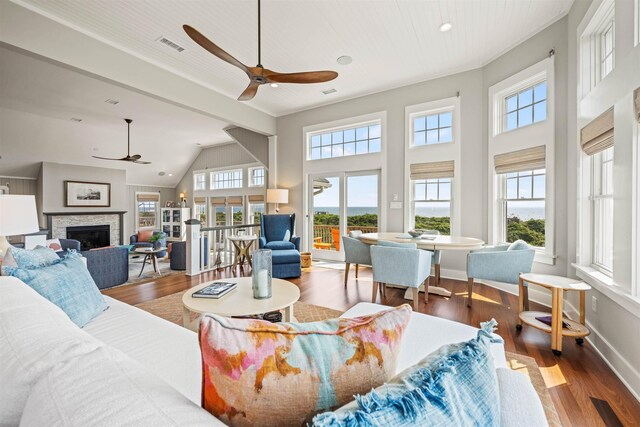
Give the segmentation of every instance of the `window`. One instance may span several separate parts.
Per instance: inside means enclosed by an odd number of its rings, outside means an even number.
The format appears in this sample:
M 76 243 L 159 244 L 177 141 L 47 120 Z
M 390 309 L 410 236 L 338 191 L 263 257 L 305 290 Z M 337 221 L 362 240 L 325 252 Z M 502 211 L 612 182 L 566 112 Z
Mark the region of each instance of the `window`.
M 256 203 L 250 203 L 249 206 L 249 222 L 252 223 L 256 224 L 260 223 L 260 214 L 264 214 L 265 212 L 265 206 L 264 202 L 260 202 Z
M 614 36 L 614 19 L 610 19 L 606 24 L 600 35 L 600 79 L 602 79 L 612 71 L 614 67 L 614 53 L 615 49 L 614 44 L 615 37 Z
M 215 190 L 226 189 L 243 188 L 242 169 L 236 170 L 230 170 L 212 173 L 211 184 L 211 188 Z
M 242 225 L 243 223 L 243 207 L 244 206 L 241 205 L 237 206 L 231 206 L 231 210 L 232 222 L 233 225 Z
M 206 227 L 207 221 L 207 204 L 205 198 L 196 198 L 194 204 L 194 218 L 198 219 L 202 223 L 202 227 Z
M 135 214 L 136 220 L 136 225 L 137 229 L 152 228 L 159 228 L 159 218 L 158 220 L 160 196 L 159 193 L 142 193 L 140 192 L 135 194 L 136 200 L 136 210 Z
M 224 205 L 216 205 L 213 207 L 214 211 L 215 222 L 214 226 L 226 226 L 226 206 Z
M 309 134 L 308 149 L 308 160 L 315 160 L 381 152 L 381 125 L 380 120 L 376 122 L 355 127 L 351 127 L 329 131 L 321 131 Z
M 194 173 L 194 190 L 206 190 L 206 173 L 202 172 L 200 173 Z
M 418 116 L 413 118 L 412 127 L 413 144 L 414 146 L 453 142 L 453 138 L 452 123 L 453 115 L 452 111 L 438 113 Z
M 451 178 L 435 178 L 433 179 L 421 179 L 413 181 L 414 193 L 413 201 L 414 205 L 413 209 L 414 213 L 414 228 L 419 229 L 437 230 L 444 235 L 450 235 L 451 215 L 451 196 L 452 182 Z
M 257 167 L 248 169 L 249 182 L 249 187 L 265 187 L 265 167 Z
M 535 247 L 545 247 L 545 202 L 546 180 L 545 168 L 520 172 L 507 173 L 502 175 L 503 183 L 505 226 L 504 234 L 506 242 L 513 242 L 520 239 Z
M 506 97 L 504 103 L 504 117 L 503 124 L 505 132 L 543 121 L 547 118 L 547 84 L 545 80 L 534 85 L 521 90 L 516 93 Z
M 613 247 L 613 163 L 614 148 L 610 147 L 605 150 L 591 156 L 592 168 L 592 172 L 591 195 L 590 199 L 592 212 L 592 251 L 591 262 L 593 266 L 608 274 L 612 273 Z

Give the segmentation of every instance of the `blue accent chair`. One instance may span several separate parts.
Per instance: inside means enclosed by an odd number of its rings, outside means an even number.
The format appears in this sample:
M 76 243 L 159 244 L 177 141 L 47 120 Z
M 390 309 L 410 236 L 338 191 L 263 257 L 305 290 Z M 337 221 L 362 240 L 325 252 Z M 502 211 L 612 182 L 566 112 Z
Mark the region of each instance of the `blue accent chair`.
M 468 285 L 467 306 L 472 307 L 472 299 L 474 279 L 488 280 L 493 281 L 513 284 L 517 285 L 519 282 L 519 275 L 522 273 L 527 273 L 531 272 L 533 262 L 535 254 L 535 250 L 524 241 L 519 240 L 510 244 L 503 244 L 470 251 L 467 257 L 467 269 Z M 525 306 L 528 311 L 528 293 L 525 286 Z
M 119 285 L 127 282 L 129 278 L 129 252 L 127 247 L 114 247 L 110 248 L 100 249 L 79 252 L 87 259 L 87 268 L 99 289 L 104 289 Z
M 364 265 L 371 266 L 372 262 L 371 258 L 370 245 L 362 242 L 359 238 L 363 232 L 359 230 L 355 230 L 350 232 L 348 236 L 342 236 L 342 243 L 345 255 L 345 267 L 344 280 L 345 288 L 347 285 L 349 272 L 351 264 L 355 264 L 355 278 L 358 279 L 358 271 L 359 265 Z
M 300 254 L 300 237 L 294 236 L 295 226 L 295 214 L 279 214 L 267 215 L 261 214 L 260 218 L 261 236 L 259 240 L 259 249 L 272 249 L 272 276 L 277 278 L 301 277 Z
M 187 269 L 186 267 L 187 263 L 186 258 L 186 241 L 178 241 L 172 243 L 170 257 L 170 269 L 173 270 L 183 271 Z M 208 241 L 208 236 L 203 236 L 204 242 L 204 246 L 205 254 L 208 254 L 209 250 Z M 205 267 L 208 266 L 208 255 L 204 256 L 203 264 Z M 200 257 L 201 261 L 203 256 L 201 252 Z
M 149 242 L 138 242 L 138 237 L 137 233 L 130 236 L 130 244 L 134 246 L 134 250 L 140 248 L 149 247 L 153 247 L 155 243 Z M 158 234 L 162 235 L 160 239 L 156 242 L 156 246 L 163 247 L 167 247 L 167 234 L 159 230 L 154 230 L 153 235 L 154 236 Z M 162 251 L 157 254 L 157 258 L 162 258 L 167 255 L 167 251 Z
M 418 312 L 419 304 L 419 288 L 424 282 L 425 288 L 425 303 L 428 302 L 428 288 L 433 256 L 432 252 L 417 249 L 416 244 L 403 244 L 381 241 L 370 247 L 373 272 L 373 284 L 372 303 L 376 302 L 379 289 L 383 297 L 386 295 L 386 284 L 405 286 L 412 289 L 413 297 L 413 310 Z

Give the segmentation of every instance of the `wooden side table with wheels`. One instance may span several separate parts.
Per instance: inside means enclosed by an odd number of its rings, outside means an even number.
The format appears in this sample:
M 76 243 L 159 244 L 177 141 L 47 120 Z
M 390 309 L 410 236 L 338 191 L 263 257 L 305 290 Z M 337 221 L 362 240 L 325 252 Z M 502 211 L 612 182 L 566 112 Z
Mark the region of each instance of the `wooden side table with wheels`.
M 551 347 L 554 354 L 560 356 L 562 351 L 562 336 L 574 337 L 580 346 L 583 342 L 583 337 L 589 335 L 590 331 L 585 327 L 585 303 L 586 291 L 592 289 L 589 285 L 581 281 L 560 276 L 542 274 L 526 273 L 519 276 L 519 287 L 518 322 L 516 328 L 521 331 L 523 323 L 551 334 Z M 528 291 L 528 284 L 534 284 L 550 290 L 552 294 L 552 302 L 551 313 L 536 311 L 528 311 L 528 307 L 525 308 L 525 302 Z M 578 322 L 563 317 L 564 291 L 578 291 L 580 295 L 580 318 Z M 543 317 L 551 315 L 551 326 L 535 318 Z M 563 329 L 563 322 L 569 326 Z

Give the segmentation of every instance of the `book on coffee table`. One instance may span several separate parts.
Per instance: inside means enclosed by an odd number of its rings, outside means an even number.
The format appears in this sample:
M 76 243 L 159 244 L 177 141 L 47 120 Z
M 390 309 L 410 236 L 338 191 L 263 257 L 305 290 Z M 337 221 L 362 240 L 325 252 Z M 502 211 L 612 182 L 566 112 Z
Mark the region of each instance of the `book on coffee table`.
M 215 282 L 193 293 L 192 296 L 194 298 L 207 298 L 218 299 L 237 288 L 237 284 L 232 282 Z

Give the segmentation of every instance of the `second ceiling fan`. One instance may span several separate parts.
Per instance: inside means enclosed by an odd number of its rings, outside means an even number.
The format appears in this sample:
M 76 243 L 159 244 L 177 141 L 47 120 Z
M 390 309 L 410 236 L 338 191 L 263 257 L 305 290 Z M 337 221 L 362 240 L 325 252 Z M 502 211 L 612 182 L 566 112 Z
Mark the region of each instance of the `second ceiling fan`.
M 239 68 L 246 73 L 249 78 L 250 82 L 248 86 L 238 98 L 239 101 L 247 101 L 254 98 L 260 85 L 275 83 L 294 83 L 299 84 L 320 83 L 330 81 L 337 77 L 338 73 L 334 71 L 318 71 L 287 73 L 281 73 L 264 68 L 261 63 L 261 29 L 260 0 L 258 0 L 258 64 L 254 67 L 248 67 L 244 64 L 215 44 L 194 28 L 188 25 L 183 25 L 184 30 L 190 38 L 206 50 L 222 60 Z

